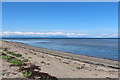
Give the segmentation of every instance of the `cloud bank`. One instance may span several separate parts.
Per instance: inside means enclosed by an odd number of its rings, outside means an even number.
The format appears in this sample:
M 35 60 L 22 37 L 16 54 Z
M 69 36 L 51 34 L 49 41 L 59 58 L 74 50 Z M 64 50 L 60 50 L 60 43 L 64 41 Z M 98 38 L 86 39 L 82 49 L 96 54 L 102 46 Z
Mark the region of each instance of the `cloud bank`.
M 53 38 L 67 38 L 65 37 L 70 38 L 118 38 L 118 34 L 97 34 L 99 35 L 91 34 L 85 34 L 71 33 L 55 32 L 49 32 L 45 33 L 37 32 L 16 32 L 6 31 L 2 31 L 4 32 L 0 32 L 0 36 L 5 37 L 46 37 L 50 38 L 48 37 Z

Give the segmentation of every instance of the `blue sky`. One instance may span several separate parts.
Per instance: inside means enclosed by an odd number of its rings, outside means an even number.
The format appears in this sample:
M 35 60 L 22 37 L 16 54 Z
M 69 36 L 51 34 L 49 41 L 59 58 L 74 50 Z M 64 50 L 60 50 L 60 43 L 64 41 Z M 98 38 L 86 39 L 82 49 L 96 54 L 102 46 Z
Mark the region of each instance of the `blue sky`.
M 16 32 L 24 32 L 22 33 L 30 32 L 37 33 L 35 32 L 44 33 L 65 33 L 84 34 L 97 35 L 98 37 L 102 34 L 108 36 L 108 34 L 110 35 L 117 34 L 118 32 L 118 3 L 112 2 L 3 2 L 3 12 L 2 10 L 3 18 L 3 32 L 8 31 L 9 33 Z

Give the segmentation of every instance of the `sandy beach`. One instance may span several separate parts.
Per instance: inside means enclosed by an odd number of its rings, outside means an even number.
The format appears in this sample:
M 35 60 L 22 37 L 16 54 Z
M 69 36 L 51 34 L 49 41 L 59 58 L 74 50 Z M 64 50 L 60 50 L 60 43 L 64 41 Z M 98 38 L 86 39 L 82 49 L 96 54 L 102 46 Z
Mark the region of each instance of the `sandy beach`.
M 17 54 L 17 53 L 21 54 L 24 58 L 28 59 L 30 62 L 31 63 L 35 65 L 40 67 L 42 73 L 47 73 L 52 76 L 55 76 L 57 78 L 118 78 L 118 62 L 116 61 L 110 60 L 99 58 L 90 57 L 86 56 L 72 54 L 58 51 L 51 50 L 40 48 L 35 47 L 20 43 L 14 42 L 2 41 L 2 44 L 1 49 L 7 48 L 9 52 L 10 51 L 13 52 Z M 2 60 L 3 63 L 5 63 L 1 66 L 5 68 L 2 68 L 2 72 L 4 72 L 3 78 L 13 78 L 13 75 L 15 79 L 21 77 L 22 79 L 22 76 L 20 72 L 18 73 L 14 71 L 18 71 L 16 67 L 8 67 L 10 66 L 9 63 L 6 62 Z M 14 72 L 14 76 L 12 73 Z M 9 75 L 8 73 L 9 71 Z M 11 70 L 8 70 L 9 69 Z

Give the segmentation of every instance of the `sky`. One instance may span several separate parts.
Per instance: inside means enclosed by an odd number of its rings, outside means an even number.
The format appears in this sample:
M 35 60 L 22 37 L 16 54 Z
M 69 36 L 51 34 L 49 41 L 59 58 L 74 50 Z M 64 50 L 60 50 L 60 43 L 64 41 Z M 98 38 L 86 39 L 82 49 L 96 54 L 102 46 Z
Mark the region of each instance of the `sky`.
M 2 28 L 3 32 L 0 32 L 4 35 L 3 36 L 27 36 L 51 36 L 56 36 L 79 37 L 117 37 L 118 31 L 118 3 L 116 2 L 3 2 L 2 5 Z

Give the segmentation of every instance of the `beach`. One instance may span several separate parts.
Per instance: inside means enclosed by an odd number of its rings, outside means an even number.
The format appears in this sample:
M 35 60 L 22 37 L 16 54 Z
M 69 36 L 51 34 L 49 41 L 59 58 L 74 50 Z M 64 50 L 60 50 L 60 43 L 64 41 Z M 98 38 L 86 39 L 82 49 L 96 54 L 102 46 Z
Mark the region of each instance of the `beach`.
M 5 49 L 5 48 L 12 52 L 21 54 L 24 58 L 28 59 L 30 62 L 31 63 L 35 65 L 40 67 L 41 71 L 41 72 L 46 73 L 57 78 L 118 78 L 118 70 L 119 66 L 118 65 L 118 61 L 115 61 L 106 59 L 91 57 L 87 56 L 79 55 L 63 52 L 52 50 L 46 49 L 35 47 L 20 43 L 7 41 L 2 40 L 2 44 L 1 49 Z M 14 70 L 13 71 L 9 71 L 9 74 L 7 74 L 8 72 L 8 68 L 9 64 L 2 60 L 3 64 L 4 62 L 5 64 L 1 66 L 3 67 L 2 70 L 4 73 L 3 77 L 6 78 L 13 78 L 13 75 L 14 77 L 14 78 L 18 77 L 22 77 L 21 73 L 11 75 L 12 72 L 17 70 L 18 69 L 14 67 L 10 69 Z M 5 66 L 6 66 L 8 67 L 5 68 Z

